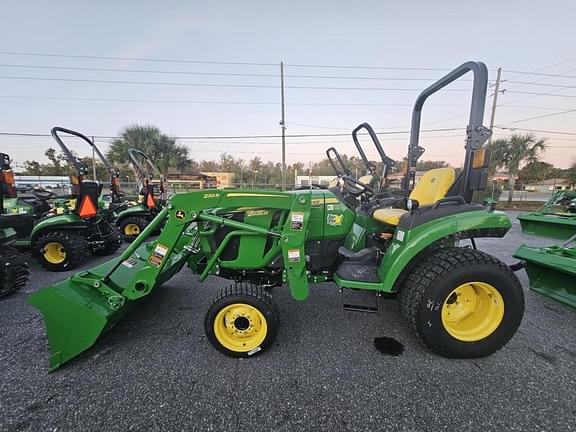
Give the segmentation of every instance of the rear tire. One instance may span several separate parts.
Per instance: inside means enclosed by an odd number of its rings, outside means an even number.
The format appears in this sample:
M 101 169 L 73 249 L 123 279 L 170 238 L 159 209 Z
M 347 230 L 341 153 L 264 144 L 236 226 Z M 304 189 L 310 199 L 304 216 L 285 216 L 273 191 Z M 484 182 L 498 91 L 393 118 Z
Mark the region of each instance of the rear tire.
M 38 258 L 40 264 L 46 269 L 50 271 L 62 271 L 74 269 L 85 260 L 88 252 L 87 242 L 84 236 L 70 231 L 53 231 L 40 235 L 35 242 L 34 251 Z
M 0 297 L 4 297 L 17 291 L 26 285 L 28 281 L 29 273 L 28 263 L 24 254 L 11 247 L 4 247 L 0 259 Z
M 147 218 L 140 216 L 130 216 L 132 217 L 127 217 L 120 222 L 119 227 L 121 236 L 124 241 L 129 242 L 133 242 L 138 236 L 146 227 L 150 222 Z
M 436 353 L 445 357 L 462 358 L 475 358 L 489 355 L 497 351 L 509 341 L 516 331 L 522 319 L 524 310 L 524 296 L 522 288 L 515 274 L 501 261 L 481 251 L 461 248 L 443 248 L 434 252 L 415 266 L 405 280 L 399 294 L 401 314 L 409 321 L 423 343 Z
M 213 302 L 206 315 L 204 323 L 206 336 L 212 345 L 225 355 L 236 358 L 243 357 L 249 357 L 260 354 L 270 346 L 276 338 L 280 323 L 278 310 L 274 300 L 270 294 L 258 286 L 246 283 L 237 283 L 237 284 L 223 289 Z

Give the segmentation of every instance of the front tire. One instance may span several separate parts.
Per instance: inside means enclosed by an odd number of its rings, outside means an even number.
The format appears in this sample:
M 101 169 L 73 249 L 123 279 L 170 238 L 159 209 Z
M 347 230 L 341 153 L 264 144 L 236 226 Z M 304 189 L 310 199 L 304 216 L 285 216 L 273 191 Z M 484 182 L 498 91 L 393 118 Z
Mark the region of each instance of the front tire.
M 522 319 L 524 310 L 524 296 L 522 288 L 516 276 L 504 263 L 485 253 L 476 250 L 460 248 L 444 248 L 434 252 L 415 266 L 405 280 L 399 294 L 401 313 L 409 321 L 424 344 L 437 354 L 447 357 L 460 358 L 474 358 L 487 356 L 497 351 L 509 341 L 516 331 Z
M 261 353 L 273 343 L 277 335 L 280 322 L 277 307 L 271 295 L 259 286 L 243 283 L 237 283 L 236 285 L 224 288 L 212 303 L 206 315 L 204 324 L 206 336 L 212 345 L 221 352 L 230 357 L 250 357 Z
M 53 231 L 40 235 L 35 242 L 35 252 L 42 267 L 50 271 L 62 271 L 74 269 L 85 260 L 88 252 L 87 243 L 85 237 L 77 233 L 64 231 Z

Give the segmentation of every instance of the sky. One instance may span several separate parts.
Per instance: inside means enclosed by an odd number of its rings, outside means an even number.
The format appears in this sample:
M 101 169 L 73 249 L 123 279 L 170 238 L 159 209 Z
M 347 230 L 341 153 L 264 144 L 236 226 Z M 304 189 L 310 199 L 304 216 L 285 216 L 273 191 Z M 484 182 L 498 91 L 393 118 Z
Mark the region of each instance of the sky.
M 543 159 L 565 169 L 576 156 L 576 56 L 574 52 L 576 4 L 570 1 L 367 1 L 186 1 L 3 1 L 0 5 L 3 22 L 0 28 L 0 132 L 46 134 L 57 125 L 100 137 L 116 137 L 121 129 L 132 124 L 152 124 L 174 137 L 215 137 L 273 135 L 269 138 L 183 138 L 193 160 L 216 159 L 224 152 L 246 159 L 281 160 L 279 62 L 285 62 L 287 163 L 317 161 L 332 144 L 345 154 L 356 155 L 349 133 L 356 125 L 367 121 L 379 132 L 397 132 L 380 136 L 386 153 L 400 160 L 407 152 L 409 130 L 412 106 L 419 92 L 448 71 L 468 60 L 486 62 L 493 85 L 498 67 L 503 69 L 495 126 L 535 130 L 550 145 Z M 464 129 L 469 113 L 470 76 L 465 77 L 434 96 L 424 105 L 422 144 L 426 149 L 423 160 L 445 160 L 458 167 L 463 161 Z M 0 134 L 0 151 L 9 153 L 17 163 L 30 159 L 44 161 L 43 151 L 56 144 L 48 137 L 20 137 Z M 81 155 L 90 153 L 87 147 L 70 138 L 72 148 Z M 512 133 L 510 129 L 494 128 L 494 137 L 504 138 Z M 486 104 L 485 126 L 489 124 L 492 95 Z M 96 141 L 103 151 L 108 148 L 109 138 Z M 366 152 L 375 159 L 375 148 L 366 143 Z M 291 135 L 328 135 L 345 135 L 297 137 Z

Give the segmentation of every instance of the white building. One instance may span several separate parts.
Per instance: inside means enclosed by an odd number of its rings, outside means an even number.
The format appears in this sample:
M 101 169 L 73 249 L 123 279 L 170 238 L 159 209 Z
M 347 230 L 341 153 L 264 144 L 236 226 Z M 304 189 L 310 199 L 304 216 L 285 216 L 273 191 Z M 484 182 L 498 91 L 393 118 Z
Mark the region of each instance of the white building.
M 333 175 L 328 176 L 308 175 L 297 175 L 295 178 L 295 188 L 302 187 L 306 187 L 312 185 L 328 186 L 331 180 L 337 177 Z

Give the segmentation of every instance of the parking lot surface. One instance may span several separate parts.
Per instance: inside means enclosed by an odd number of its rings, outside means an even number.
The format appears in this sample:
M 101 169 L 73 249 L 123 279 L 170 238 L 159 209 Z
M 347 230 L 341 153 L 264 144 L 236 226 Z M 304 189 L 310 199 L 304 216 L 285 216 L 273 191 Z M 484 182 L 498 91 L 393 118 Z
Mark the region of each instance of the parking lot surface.
M 0 302 L 0 431 L 123 431 L 260 430 L 277 431 L 326 430 L 415 430 L 575 430 L 576 424 L 576 310 L 529 291 L 525 271 L 518 273 L 526 293 L 526 310 L 519 332 L 502 350 L 487 358 L 468 360 L 446 359 L 432 354 L 420 344 L 406 322 L 400 316 L 396 300 L 380 298 L 378 314 L 342 311 L 341 294 L 332 283 L 312 286 L 310 298 L 302 303 L 292 300 L 285 286 L 272 290 L 280 308 L 282 324 L 276 343 L 262 355 L 248 360 L 227 358 L 212 348 L 204 335 L 203 318 L 213 297 L 228 282 L 215 277 L 200 285 L 197 277 L 185 268 L 104 336 L 92 348 L 51 375 L 47 373 L 48 352 L 41 315 L 25 302 L 30 293 L 73 273 L 49 273 L 33 264 L 30 283 L 23 291 Z M 556 241 L 523 235 L 513 213 L 514 226 L 504 239 L 479 239 L 477 247 L 511 264 L 516 260 L 511 256 L 520 243 L 551 244 Z M 380 336 L 392 337 L 405 345 L 405 352 L 397 357 L 387 356 L 374 349 L 373 338 Z M 91 257 L 83 268 L 89 268 L 104 260 Z

